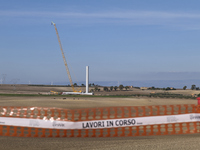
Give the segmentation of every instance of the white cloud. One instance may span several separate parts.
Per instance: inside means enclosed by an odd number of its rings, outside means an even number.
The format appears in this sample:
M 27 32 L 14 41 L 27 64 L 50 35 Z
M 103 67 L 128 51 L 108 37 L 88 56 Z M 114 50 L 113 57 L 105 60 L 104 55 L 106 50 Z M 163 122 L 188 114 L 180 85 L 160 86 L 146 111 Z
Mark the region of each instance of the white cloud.
M 49 18 L 62 20 L 62 23 L 66 23 L 70 18 L 71 23 L 80 23 L 81 21 L 81 24 L 87 23 L 91 24 L 98 23 L 111 23 L 127 25 L 132 25 L 136 24 L 143 25 L 157 25 L 168 26 L 179 27 L 187 29 L 199 29 L 200 23 L 200 13 L 192 13 L 178 12 L 146 11 L 129 11 L 107 12 L 92 12 L 88 13 L 80 12 L 66 12 L 34 11 L 0 11 L 0 18 L 4 17 L 7 18 L 12 18 L 29 19 L 27 18 L 34 19 L 49 19 Z
M 200 18 L 200 14 L 188 13 L 182 13 L 170 12 L 152 11 L 130 11 L 112 12 L 100 12 L 96 13 L 90 12 L 92 13 L 74 12 L 54 12 L 36 11 L 0 11 L 0 16 L 11 17 L 17 17 L 15 16 L 24 17 L 29 17 L 33 16 L 38 17 L 49 17 L 51 16 L 63 18 L 61 17 L 68 17 L 87 18 L 111 18 L 115 19 L 116 18 L 121 19 L 125 19 L 144 18 L 160 18 L 164 19 L 169 18 L 167 19 L 181 18 L 185 18 L 185 19 L 189 18 L 191 19 Z

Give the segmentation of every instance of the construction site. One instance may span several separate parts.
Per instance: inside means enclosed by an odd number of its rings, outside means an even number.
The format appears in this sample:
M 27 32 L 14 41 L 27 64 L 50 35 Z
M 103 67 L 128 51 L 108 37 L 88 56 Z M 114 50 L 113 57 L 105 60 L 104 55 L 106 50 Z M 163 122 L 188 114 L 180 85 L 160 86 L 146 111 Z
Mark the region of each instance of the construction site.
M 187 90 L 179 89 L 173 90 L 173 88 L 169 90 L 151 89 L 144 87 L 138 88 L 132 87 L 113 90 L 104 90 L 111 87 L 106 87 L 98 86 L 98 90 L 91 86 L 89 88 L 89 66 L 86 66 L 86 79 L 85 86 L 74 86 L 59 36 L 57 29 L 56 24 L 51 22 L 55 29 L 60 48 L 70 84 L 70 86 L 43 85 L 3 84 L 0 87 L 0 139 L 4 143 L 0 145 L 0 149 L 75 149 L 147 149 L 151 150 L 158 149 L 198 149 L 200 145 L 198 141 L 200 130 L 199 118 L 200 108 L 199 110 L 200 101 L 195 100 L 199 92 L 198 90 Z
M 65 95 L 93 95 L 93 93 L 89 93 L 89 66 L 86 66 L 86 88 L 85 93 L 83 92 L 82 91 L 80 87 L 76 89 L 75 88 L 73 83 L 72 80 L 69 69 L 67 63 L 66 59 L 62 46 L 60 38 L 58 32 L 56 25 L 54 22 L 51 22 L 51 26 L 52 24 L 55 28 L 56 33 L 59 44 L 63 59 L 65 67 L 67 72 L 71 87 L 73 92 L 64 92 L 58 93 L 57 91 L 53 91 L 51 90 L 50 94 L 54 94 L 54 95 L 58 94 Z

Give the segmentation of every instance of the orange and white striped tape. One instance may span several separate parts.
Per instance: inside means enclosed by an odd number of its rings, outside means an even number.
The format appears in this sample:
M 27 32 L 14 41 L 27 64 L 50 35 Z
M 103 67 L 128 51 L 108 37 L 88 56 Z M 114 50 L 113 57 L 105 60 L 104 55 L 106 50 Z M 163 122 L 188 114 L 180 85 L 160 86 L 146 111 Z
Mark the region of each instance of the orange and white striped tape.
M 13 136 L 36 137 L 105 137 L 128 136 L 136 136 L 159 135 L 179 134 L 192 133 L 198 133 L 200 130 L 200 110 L 198 105 L 165 105 L 161 106 L 146 106 L 124 107 L 95 108 L 87 109 L 77 109 L 73 110 L 53 108 L 29 107 L 0 107 L 0 135 L 5 136 Z
M 129 118 L 109 119 L 103 120 L 83 121 L 60 121 L 41 119 L 36 119 L 22 118 L 4 117 L 0 117 L 0 125 L 9 126 L 30 127 L 40 128 L 53 129 L 99 129 L 108 128 L 129 127 L 135 126 L 152 125 L 164 124 L 175 123 L 182 123 L 195 122 L 199 122 L 200 120 L 200 113 L 193 113 L 189 114 L 172 115 L 162 116 L 155 116 L 145 117 Z

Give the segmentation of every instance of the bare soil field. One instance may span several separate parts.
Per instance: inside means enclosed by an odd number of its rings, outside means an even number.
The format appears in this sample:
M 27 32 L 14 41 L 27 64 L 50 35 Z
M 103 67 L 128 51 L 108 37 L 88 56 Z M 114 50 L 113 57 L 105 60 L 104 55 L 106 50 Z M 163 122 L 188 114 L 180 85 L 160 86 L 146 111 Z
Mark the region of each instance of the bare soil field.
M 116 98 L 96 97 L 59 97 L 55 96 L 48 97 L 38 96 L 30 97 L 6 96 L 0 96 L 0 106 L 25 106 L 46 107 L 53 107 L 70 109 L 87 108 L 103 107 L 122 106 L 140 106 L 161 105 L 166 105 L 187 104 L 197 104 L 197 100 L 191 99 L 179 99 L 159 98 L 139 98 L 141 97 L 135 98 Z
M 200 135 L 198 134 L 192 134 L 188 135 L 183 135 L 161 136 L 136 137 L 96 138 L 32 138 L 10 137 L 0 137 L 0 149 L 8 150 L 13 149 L 18 150 L 23 150 L 28 149 L 33 150 L 40 149 L 44 150 L 49 149 L 55 149 L 59 150 L 70 149 L 74 150 L 77 149 L 83 150 L 88 149 L 104 149 L 108 150 L 113 149 L 144 149 L 153 150 L 157 149 L 161 150 L 174 149 L 199 149 L 200 145 L 199 141 Z M 104 97 L 77 97 L 55 96 L 0 96 L 0 106 L 28 106 L 49 107 L 53 107 L 70 109 L 83 108 L 101 107 L 118 106 L 134 106 L 157 105 L 164 105 L 187 104 L 197 104 L 197 100 L 193 99 L 163 98 L 135 97 L 122 98 L 118 97 L 114 98 Z M 50 90 L 59 91 L 65 91 L 70 87 L 44 87 L 21 85 L 17 85 L 16 87 L 9 85 L 4 86 L 0 86 L 0 93 L 8 93 L 35 94 L 49 92 Z M 147 93 L 153 91 L 144 91 L 136 89 L 131 89 L 128 91 L 114 91 L 113 93 L 119 93 L 123 94 L 130 93 L 146 92 Z M 188 90 L 177 90 L 174 92 L 187 92 L 183 94 L 189 94 L 194 91 Z M 94 94 L 100 94 L 105 95 L 112 92 L 105 92 L 101 91 Z

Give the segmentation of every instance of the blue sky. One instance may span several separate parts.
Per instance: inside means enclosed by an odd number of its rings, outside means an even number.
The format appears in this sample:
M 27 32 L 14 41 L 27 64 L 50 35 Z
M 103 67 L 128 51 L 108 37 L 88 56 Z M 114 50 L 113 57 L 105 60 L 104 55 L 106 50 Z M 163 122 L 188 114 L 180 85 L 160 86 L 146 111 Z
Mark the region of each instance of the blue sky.
M 56 0 L 33 0 L 6 0 L 8 1 L 0 0 L 0 18 L 1 22 L 0 27 L 0 69 L 1 80 L 6 73 L 6 83 L 10 83 L 19 78 L 19 83 L 30 83 L 35 84 L 42 83 L 69 83 L 67 74 L 65 69 L 55 31 L 53 26 L 51 26 L 51 20 L 56 23 L 60 37 L 68 62 L 73 82 L 80 82 L 85 81 L 85 66 L 90 66 L 90 81 L 94 82 L 99 81 L 114 81 L 118 82 L 141 80 L 189 80 L 200 79 L 199 65 L 200 47 L 200 1 L 196 0 L 191 1 L 187 0 L 170 0 L 166 1 L 156 0 L 86 0 Z

